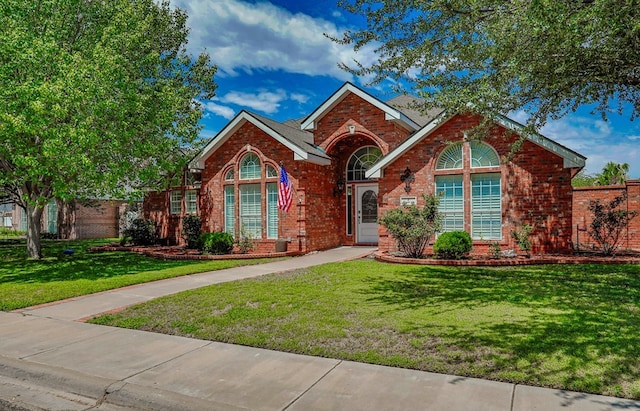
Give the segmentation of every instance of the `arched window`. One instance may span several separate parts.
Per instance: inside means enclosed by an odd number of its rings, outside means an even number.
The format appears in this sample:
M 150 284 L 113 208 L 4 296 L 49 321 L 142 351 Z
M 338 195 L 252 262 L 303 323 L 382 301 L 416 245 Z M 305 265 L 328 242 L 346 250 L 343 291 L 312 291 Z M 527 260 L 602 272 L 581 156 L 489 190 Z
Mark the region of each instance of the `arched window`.
M 439 210 L 443 215 L 443 231 L 469 230 L 473 239 L 496 240 L 502 239 L 501 174 L 499 169 L 500 163 L 498 153 L 487 143 L 476 141 L 472 141 L 468 143 L 456 143 L 445 148 L 438 158 L 436 164 L 435 177 L 436 193 L 440 194 L 440 201 Z M 465 203 L 470 205 L 465 214 Z M 463 161 L 467 155 L 470 161 Z M 496 169 L 486 169 L 492 166 Z
M 347 181 L 358 181 L 367 180 L 365 175 L 366 171 L 382 157 L 382 152 L 378 147 L 370 146 L 359 148 L 349 159 L 347 167 Z
M 477 141 L 471 141 L 469 145 L 470 145 L 471 157 L 471 167 L 484 167 L 499 166 L 500 162 L 499 157 L 495 150 L 489 145 L 483 142 Z
M 449 169 L 459 169 L 463 167 L 463 152 L 462 154 L 463 143 L 459 142 L 461 143 L 456 143 L 449 146 L 442 152 L 438 158 L 436 165 L 436 170 Z
M 238 176 L 234 173 L 234 169 L 230 168 L 224 175 L 224 185 L 223 189 L 224 201 L 224 230 L 237 238 L 240 235 L 247 235 L 254 239 L 274 239 L 278 237 L 278 217 L 277 198 L 278 194 L 277 185 L 278 171 L 273 165 L 267 164 L 262 169 L 260 159 L 257 154 L 250 152 L 243 156 L 239 164 Z
M 240 179 L 256 179 L 261 177 L 261 172 L 260 161 L 258 157 L 255 153 L 250 152 L 245 155 L 242 159 L 240 163 Z

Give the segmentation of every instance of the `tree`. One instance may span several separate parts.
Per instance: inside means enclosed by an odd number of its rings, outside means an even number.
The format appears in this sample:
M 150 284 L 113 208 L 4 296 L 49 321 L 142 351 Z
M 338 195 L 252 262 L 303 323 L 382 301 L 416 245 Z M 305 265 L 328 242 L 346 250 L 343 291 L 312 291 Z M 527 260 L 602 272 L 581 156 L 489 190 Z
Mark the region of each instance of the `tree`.
M 192 58 L 185 50 L 188 31 L 185 12 L 170 6 L 168 0 L 112 0 L 108 1 L 78 0 L 4 0 L 0 12 L 0 173 L 0 184 L 26 212 L 28 221 L 27 248 L 30 258 L 41 257 L 40 225 L 43 208 L 52 198 L 65 199 L 116 196 L 148 186 L 155 188 L 163 177 L 175 175 L 187 161 L 181 151 L 197 139 L 202 108 L 199 99 L 213 97 L 215 91 L 214 74 L 216 70 L 206 53 Z
M 368 76 L 375 83 L 390 78 L 398 81 L 399 88 L 408 87 L 423 98 L 427 107 L 441 107 L 454 112 L 468 111 L 468 104 L 472 103 L 479 114 L 502 113 L 523 109 L 531 114 L 527 125 L 532 129 L 542 126 L 549 118 L 559 118 L 585 104 L 594 105 L 594 111 L 606 116 L 613 98 L 620 102 L 616 109 L 622 113 L 624 103 L 630 103 L 633 109 L 631 119 L 640 114 L 640 72 L 637 67 L 640 60 L 640 7 L 633 0 L 521 0 L 508 2 L 491 0 L 426 0 L 420 1 L 374 0 L 341 0 L 340 5 L 350 11 L 365 16 L 367 28 L 347 31 L 337 42 L 352 45 L 356 50 L 374 46 L 377 58 L 370 63 L 357 62 L 354 67 L 342 66 L 356 75 Z
M 627 178 L 627 174 L 629 170 L 629 164 L 625 163 L 621 164 L 613 162 L 608 162 L 603 169 L 602 173 L 597 176 L 596 185 L 612 185 L 625 184 Z
M 587 174 L 584 170 L 582 170 L 573 177 L 571 182 L 573 187 L 586 187 L 595 185 L 600 175 L 591 175 Z

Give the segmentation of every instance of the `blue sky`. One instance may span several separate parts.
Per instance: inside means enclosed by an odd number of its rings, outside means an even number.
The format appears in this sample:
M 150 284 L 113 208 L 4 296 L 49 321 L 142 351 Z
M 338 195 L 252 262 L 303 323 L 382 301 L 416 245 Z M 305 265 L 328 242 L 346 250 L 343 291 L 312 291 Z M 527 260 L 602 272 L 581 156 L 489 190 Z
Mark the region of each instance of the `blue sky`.
M 279 121 L 304 117 L 310 113 L 346 81 L 350 81 L 384 101 L 392 97 L 391 82 L 366 87 L 367 79 L 357 78 L 337 67 L 338 62 L 350 62 L 355 58 L 365 63 L 376 59 L 373 48 L 361 50 L 356 54 L 351 48 L 339 45 L 326 38 L 323 33 L 339 36 L 344 30 L 362 24 L 362 20 L 337 7 L 335 0 L 282 0 L 260 1 L 224 0 L 172 0 L 172 4 L 188 11 L 190 31 L 188 50 L 194 53 L 207 51 L 218 66 L 217 97 L 207 102 L 201 137 L 209 140 L 243 109 L 259 113 Z M 599 172 L 608 161 L 630 164 L 630 178 L 640 178 L 640 121 L 630 122 L 630 110 L 621 115 L 611 114 L 606 122 L 598 115 L 591 114 L 588 107 L 560 120 L 551 122 L 542 129 L 541 133 L 588 157 L 586 169 L 591 174 Z M 514 120 L 525 122 L 527 115 L 524 111 L 509 114 Z

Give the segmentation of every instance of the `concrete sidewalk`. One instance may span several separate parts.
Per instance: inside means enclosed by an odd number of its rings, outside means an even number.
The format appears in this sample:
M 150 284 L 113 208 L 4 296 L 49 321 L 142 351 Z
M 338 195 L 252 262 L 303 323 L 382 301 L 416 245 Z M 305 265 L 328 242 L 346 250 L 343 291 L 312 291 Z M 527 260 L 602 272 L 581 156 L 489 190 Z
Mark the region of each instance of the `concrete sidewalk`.
M 640 409 L 640 403 L 614 398 L 372 365 L 258 349 L 235 345 L 95 325 L 74 321 L 128 305 L 184 290 L 221 282 L 358 257 L 370 253 L 372 249 L 343 247 L 338 249 L 278 262 L 201 274 L 121 289 L 12 313 L 0 313 L 0 409 L 19 410 L 262 410 L 486 410 L 512 411 L 541 410 L 621 410 Z

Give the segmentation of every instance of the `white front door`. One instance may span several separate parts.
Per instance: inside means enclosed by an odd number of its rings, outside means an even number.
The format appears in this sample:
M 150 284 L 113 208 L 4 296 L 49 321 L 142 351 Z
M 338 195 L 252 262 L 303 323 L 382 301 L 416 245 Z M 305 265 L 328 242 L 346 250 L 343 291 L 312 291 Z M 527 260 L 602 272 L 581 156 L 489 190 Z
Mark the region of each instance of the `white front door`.
M 357 230 L 357 243 L 378 243 L 378 187 L 376 183 L 375 185 L 360 185 L 356 186 L 356 202 L 357 218 L 356 222 Z

